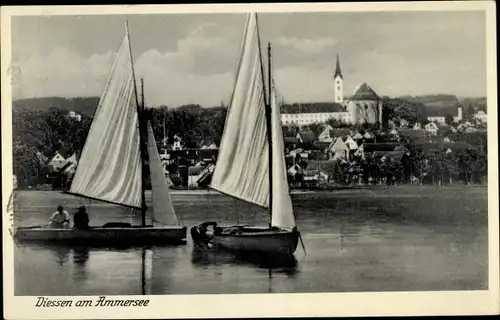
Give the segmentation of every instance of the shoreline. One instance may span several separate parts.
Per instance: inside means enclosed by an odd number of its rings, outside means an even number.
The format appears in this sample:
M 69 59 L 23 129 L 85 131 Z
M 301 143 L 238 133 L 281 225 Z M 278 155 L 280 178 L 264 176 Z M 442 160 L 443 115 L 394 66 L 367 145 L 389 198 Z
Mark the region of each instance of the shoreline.
M 322 189 L 292 189 L 289 194 L 305 194 L 324 193 L 340 191 L 373 190 L 402 189 L 416 190 L 443 189 L 456 189 L 487 188 L 489 184 L 477 184 L 468 186 L 466 185 L 457 183 L 452 185 L 444 184 L 446 185 L 422 185 L 424 186 L 407 184 L 395 185 L 371 185 L 335 186 Z M 174 189 L 170 189 L 169 192 L 173 195 L 216 195 L 221 193 L 208 189 L 188 189 L 184 190 Z M 13 191 L 15 192 L 63 192 L 59 190 L 50 190 L 33 188 L 31 189 L 19 189 Z M 146 194 L 150 194 L 152 190 L 146 190 Z

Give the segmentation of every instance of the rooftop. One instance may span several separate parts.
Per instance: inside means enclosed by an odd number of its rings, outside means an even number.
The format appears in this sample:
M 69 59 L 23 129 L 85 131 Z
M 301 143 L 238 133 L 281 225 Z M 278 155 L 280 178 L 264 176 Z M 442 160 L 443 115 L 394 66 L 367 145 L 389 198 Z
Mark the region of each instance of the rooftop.
M 281 106 L 281 114 L 289 114 L 310 113 L 318 113 L 341 112 L 346 112 L 345 108 L 342 104 L 331 102 L 313 102 L 311 103 L 303 103 L 285 104 Z
M 361 83 L 355 90 L 355 91 L 354 95 L 349 99 L 354 101 L 365 100 L 380 100 L 380 98 L 375 92 L 368 84 L 364 83 Z
M 364 144 L 363 145 L 363 151 L 366 153 L 378 151 L 394 151 L 396 147 L 402 145 L 398 143 L 366 143 Z

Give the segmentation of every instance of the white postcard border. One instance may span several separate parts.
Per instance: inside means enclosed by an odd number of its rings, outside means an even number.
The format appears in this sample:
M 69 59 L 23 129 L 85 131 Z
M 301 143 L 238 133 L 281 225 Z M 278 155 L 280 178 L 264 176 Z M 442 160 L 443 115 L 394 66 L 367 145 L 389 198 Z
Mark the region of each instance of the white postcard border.
M 498 164 L 497 115 L 496 30 L 495 2 L 491 1 L 438 1 L 432 2 L 354 3 L 267 4 L 142 6 L 95 6 L 1 7 L 1 22 L 2 126 L 2 182 L 4 265 L 4 318 L 9 319 L 60 319 L 109 318 L 119 319 L 142 318 L 256 317 L 278 316 L 283 317 L 306 316 L 348 316 L 435 315 L 496 314 L 500 313 L 499 300 Z M 36 297 L 14 296 L 14 244 L 9 232 L 9 217 L 4 213 L 12 190 L 12 139 L 11 88 L 9 71 L 11 47 L 10 17 L 16 15 L 45 15 L 136 14 L 242 12 L 256 11 L 263 12 L 305 12 L 334 11 L 338 12 L 371 11 L 441 11 L 477 10 L 485 11 L 487 16 L 487 92 L 488 114 L 488 207 L 489 286 L 487 291 L 339 293 L 249 294 L 125 296 L 108 296 L 109 299 L 150 299 L 149 306 L 140 307 L 35 308 Z M 79 299 L 96 300 L 97 296 L 50 297 L 75 301 Z

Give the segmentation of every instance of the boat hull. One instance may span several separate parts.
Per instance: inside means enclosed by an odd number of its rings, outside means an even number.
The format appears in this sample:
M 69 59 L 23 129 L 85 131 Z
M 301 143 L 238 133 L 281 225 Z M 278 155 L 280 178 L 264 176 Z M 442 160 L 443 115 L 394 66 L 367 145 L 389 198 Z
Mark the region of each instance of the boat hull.
M 187 232 L 187 227 L 136 227 L 130 226 L 128 227 L 93 227 L 83 230 L 56 228 L 37 227 L 17 228 L 13 236 L 16 241 L 30 242 L 47 242 L 67 244 L 110 246 L 137 245 L 184 244 Z
M 239 252 L 245 252 L 269 254 L 290 255 L 294 253 L 298 244 L 300 233 L 297 229 L 291 230 L 276 228 L 242 227 L 241 226 L 229 227 L 215 227 L 213 232 L 207 231 L 202 225 L 191 228 L 191 235 L 194 243 L 200 246 L 214 246 L 222 249 Z

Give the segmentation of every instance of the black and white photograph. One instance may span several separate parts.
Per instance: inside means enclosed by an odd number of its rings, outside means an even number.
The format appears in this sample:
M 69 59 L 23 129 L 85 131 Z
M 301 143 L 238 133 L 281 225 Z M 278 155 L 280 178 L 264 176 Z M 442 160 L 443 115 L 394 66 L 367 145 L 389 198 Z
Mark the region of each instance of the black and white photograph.
M 498 261 L 498 167 L 496 67 L 494 2 L 454 2 L 422 5 L 399 2 L 380 7 L 350 3 L 308 9 L 308 5 L 234 5 L 225 7 L 194 5 L 183 10 L 169 6 L 45 7 L 2 9 L 2 152 L 4 251 L 8 245 L 10 258 L 4 254 L 4 281 L 8 280 L 10 319 L 31 310 L 30 318 L 62 318 L 62 307 L 70 313 L 104 310 L 112 317 L 131 317 L 148 308 L 148 302 L 155 307 L 155 314 L 165 318 L 174 303 L 160 300 L 181 296 L 186 309 L 198 308 L 197 315 L 217 315 L 225 297 L 256 294 L 273 308 L 273 297 L 281 297 L 274 307 L 284 310 L 297 302 L 286 294 L 316 294 L 307 298 L 310 305 L 324 294 L 337 293 L 321 303 L 343 306 L 334 299 L 345 294 L 401 293 L 483 293 L 484 310 L 464 299 L 463 309 L 479 313 L 498 312 Z M 214 296 L 221 305 L 188 304 L 190 297 Z M 238 310 L 232 316 L 251 316 L 260 312 Z M 385 308 L 405 308 L 384 300 Z M 357 314 L 355 304 L 345 313 Z M 443 294 L 440 307 L 447 304 Z

